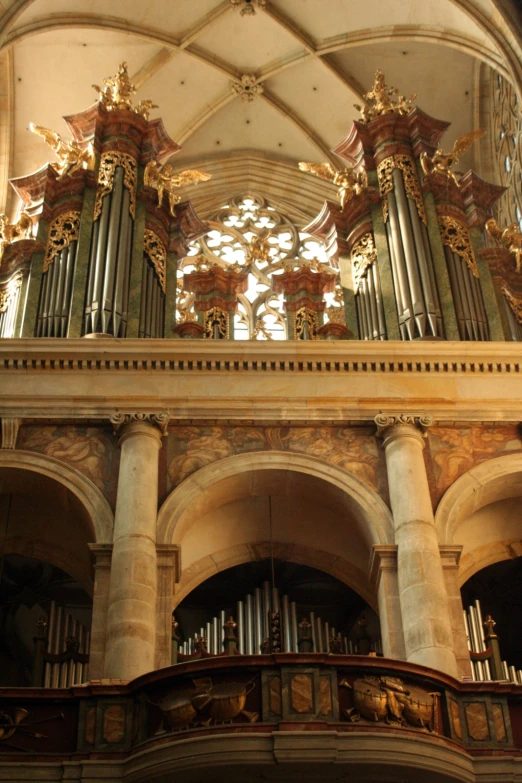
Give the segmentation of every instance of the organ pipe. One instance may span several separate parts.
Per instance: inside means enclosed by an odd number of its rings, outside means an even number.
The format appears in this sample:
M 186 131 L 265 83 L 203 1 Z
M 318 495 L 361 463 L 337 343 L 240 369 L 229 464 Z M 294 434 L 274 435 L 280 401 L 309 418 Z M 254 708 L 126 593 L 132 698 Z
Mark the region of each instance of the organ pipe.
M 464 623 L 467 635 L 468 647 L 471 654 L 476 653 L 483 653 L 488 650 L 484 636 L 483 630 L 484 626 L 480 602 L 477 599 L 473 605 L 469 606 L 467 610 L 463 610 Z M 474 660 L 472 656 L 471 661 L 472 680 L 478 681 L 493 680 L 492 673 L 491 663 L 488 659 L 480 661 Z M 518 670 L 513 666 L 509 666 L 505 661 L 501 661 L 501 667 L 504 678 L 505 679 L 516 684 L 522 683 L 522 670 Z

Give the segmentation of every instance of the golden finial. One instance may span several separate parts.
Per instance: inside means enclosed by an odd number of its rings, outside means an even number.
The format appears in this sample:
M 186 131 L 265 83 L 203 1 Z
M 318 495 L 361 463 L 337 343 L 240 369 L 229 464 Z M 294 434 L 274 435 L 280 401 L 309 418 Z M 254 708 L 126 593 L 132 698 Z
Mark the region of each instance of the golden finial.
M 354 104 L 354 107 L 361 112 L 361 121 L 366 123 L 378 116 L 391 113 L 397 113 L 401 115 L 406 115 L 412 107 L 412 103 L 418 94 L 413 94 L 408 98 L 398 92 L 398 88 L 390 87 L 386 84 L 384 74 L 381 70 L 377 70 L 373 87 L 364 96 L 365 105 Z
M 159 108 L 149 100 L 141 100 L 135 108 L 133 105 L 130 97 L 137 93 L 137 88 L 131 82 L 128 75 L 128 67 L 126 61 L 119 64 L 116 76 L 106 77 L 102 79 L 103 88 L 95 84 L 92 85 L 98 94 L 98 101 L 109 110 L 117 110 L 126 109 L 141 115 L 148 121 L 151 108 Z

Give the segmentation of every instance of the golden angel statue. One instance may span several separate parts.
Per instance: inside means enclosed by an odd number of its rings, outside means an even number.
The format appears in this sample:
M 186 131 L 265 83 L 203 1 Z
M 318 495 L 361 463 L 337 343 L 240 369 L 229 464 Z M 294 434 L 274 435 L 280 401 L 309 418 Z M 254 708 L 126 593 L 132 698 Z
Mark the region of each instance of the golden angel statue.
M 119 66 L 115 77 L 106 77 L 102 79 L 102 84 L 105 86 L 101 88 L 93 83 L 92 87 L 98 92 L 98 99 L 108 110 L 117 109 L 126 109 L 133 110 L 132 103 L 130 99 L 136 92 L 136 88 L 130 81 L 128 74 L 126 62 L 122 62 Z
M 446 153 L 439 147 L 431 158 L 425 151 L 421 153 L 420 159 L 423 171 L 427 175 L 434 173 L 442 175 L 452 179 L 458 187 L 459 181 L 458 177 L 462 176 L 462 172 L 452 171 L 451 167 L 457 163 L 461 155 L 470 149 L 475 140 L 483 136 L 485 132 L 480 130 L 471 132 L 462 136 L 456 140 L 450 153 Z
M 368 188 L 367 172 L 363 169 L 346 168 L 341 170 L 337 170 L 329 163 L 325 163 L 317 164 L 305 162 L 299 162 L 299 170 L 314 174 L 320 178 L 329 181 L 338 186 L 338 190 L 337 194 L 340 201 L 341 209 L 344 210 L 346 204 L 353 196 L 358 195 L 364 190 Z
M 248 244 L 248 248 L 246 256 L 247 263 L 263 264 L 270 263 L 271 259 L 270 250 L 271 246 L 268 241 L 268 240 L 272 233 L 268 231 L 264 231 L 254 236 Z
M 54 151 L 59 159 L 59 161 L 50 164 L 58 174 L 58 179 L 63 180 L 65 176 L 70 176 L 77 171 L 83 168 L 91 168 L 94 158 L 94 152 L 91 142 L 86 147 L 74 140 L 66 141 L 56 132 L 30 122 L 30 130 L 34 133 L 42 137 L 45 141 Z
M 158 206 L 161 207 L 164 193 L 168 195 L 170 212 L 174 217 L 176 204 L 180 202 L 180 196 L 176 193 L 177 189 L 184 186 L 206 181 L 210 179 L 211 175 L 198 170 L 190 169 L 175 173 L 171 165 L 167 164 L 160 166 L 154 159 L 147 164 L 144 174 L 144 182 L 145 186 L 153 187 L 158 192 Z
M 399 93 L 398 89 L 387 85 L 385 81 L 385 74 L 380 70 L 377 69 L 374 84 L 371 90 L 364 94 L 364 105 L 354 104 L 354 107 L 361 112 L 361 120 L 365 123 L 376 117 L 384 114 L 395 113 L 406 116 L 412 107 L 412 102 L 417 97 L 414 93 L 408 98 Z
M 511 253 L 515 255 L 516 267 L 516 271 L 520 273 L 522 266 L 522 233 L 519 224 L 515 222 L 509 225 L 504 229 L 499 227 L 493 217 L 486 222 L 485 227 L 488 234 L 497 242 L 504 245 Z
M 15 223 L 11 223 L 6 214 L 0 214 L 0 262 L 3 257 L 5 247 L 18 240 L 31 238 L 33 223 L 29 215 L 22 213 Z

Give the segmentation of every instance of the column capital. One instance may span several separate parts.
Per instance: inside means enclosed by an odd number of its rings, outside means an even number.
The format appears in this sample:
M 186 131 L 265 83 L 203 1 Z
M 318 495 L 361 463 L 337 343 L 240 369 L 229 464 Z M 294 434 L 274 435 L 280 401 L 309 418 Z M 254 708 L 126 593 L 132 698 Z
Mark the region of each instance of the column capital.
M 152 428 L 158 434 L 159 438 L 166 436 L 170 415 L 165 411 L 155 413 L 132 412 L 128 413 L 119 412 L 115 413 L 110 416 L 110 421 L 114 428 L 115 433 L 121 436 L 125 436 L 130 428 L 139 430 L 142 426 L 146 429 Z M 134 427 L 131 425 L 139 425 Z
M 442 566 L 444 570 L 453 569 L 458 569 L 463 547 L 462 545 L 439 545 L 439 549 L 440 553 Z
M 178 584 L 181 574 L 181 551 L 179 545 L 169 544 L 157 544 L 156 547 L 158 568 L 172 569 L 174 574 L 174 581 Z
M 368 573 L 370 581 L 373 587 L 378 588 L 382 572 L 386 570 L 397 572 L 398 545 L 373 545 L 368 567 Z
M 11 417 L 2 417 L 1 422 L 1 434 L 2 436 L 1 449 L 15 449 L 19 428 L 23 419 Z
M 385 445 L 392 439 L 402 436 L 409 436 L 413 435 L 421 438 L 426 436 L 427 429 L 433 424 L 433 420 L 431 416 L 427 414 L 420 414 L 420 415 L 400 413 L 401 414 L 389 414 L 379 413 L 374 419 L 377 429 L 376 433 L 377 437 L 382 437 Z
M 89 543 L 88 546 L 94 558 L 94 569 L 103 568 L 110 569 L 113 546 L 112 544 L 103 544 Z

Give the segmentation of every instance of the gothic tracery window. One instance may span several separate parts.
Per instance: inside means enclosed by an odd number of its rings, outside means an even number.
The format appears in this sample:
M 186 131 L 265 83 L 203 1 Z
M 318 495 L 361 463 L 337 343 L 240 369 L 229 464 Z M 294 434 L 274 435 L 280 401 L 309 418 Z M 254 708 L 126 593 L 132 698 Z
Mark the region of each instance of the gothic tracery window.
M 234 339 L 284 340 L 289 338 L 285 315 L 283 294 L 274 292 L 272 281 L 274 276 L 304 265 L 327 267 L 338 277 L 337 291 L 323 295 L 326 303 L 325 322 L 340 312 L 342 298 L 338 270 L 332 268 L 322 243 L 298 228 L 288 217 L 256 195 L 243 195 L 229 200 L 209 222 L 211 229 L 207 235 L 191 244 L 189 253 L 180 263 L 178 269 L 178 298 L 177 321 L 195 320 L 194 295 L 183 290 L 183 276 L 197 269 L 205 269 L 217 264 L 224 268 L 231 267 L 243 272 L 248 271 L 248 289 L 238 296 L 238 305 L 234 320 Z
M 492 128 L 493 148 L 498 177 L 501 184 L 509 188 L 497 204 L 497 217 L 499 224 L 503 226 L 518 222 L 522 231 L 522 119 L 519 102 L 514 88 L 511 83 L 498 73 L 492 81 Z

